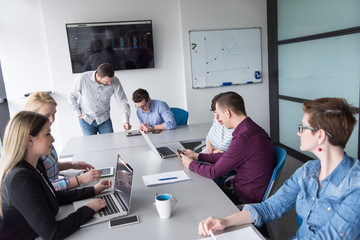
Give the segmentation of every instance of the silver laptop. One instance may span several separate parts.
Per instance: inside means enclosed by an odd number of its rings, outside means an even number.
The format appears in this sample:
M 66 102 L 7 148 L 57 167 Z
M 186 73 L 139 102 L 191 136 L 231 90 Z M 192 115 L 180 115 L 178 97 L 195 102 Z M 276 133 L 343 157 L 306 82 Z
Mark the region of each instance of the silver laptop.
M 149 137 L 145 132 L 141 131 L 141 133 L 149 146 L 156 155 L 163 159 L 168 158 L 175 157 L 177 156 L 175 152 L 176 152 L 177 149 L 181 149 L 184 147 L 178 142 L 177 142 L 173 144 L 165 144 L 168 146 L 162 145 L 164 146 L 159 146 L 155 147 L 155 146 L 151 141 Z
M 125 216 L 129 214 L 130 206 L 131 194 L 133 178 L 133 170 L 131 166 L 118 154 L 115 176 L 114 187 L 114 191 L 105 193 L 97 196 L 95 196 L 103 199 L 107 202 L 107 206 L 95 214 L 93 218 L 83 225 L 81 227 L 87 226 L 106 221 L 115 217 Z M 87 204 L 91 199 L 86 199 L 84 200 L 72 202 L 75 210 Z

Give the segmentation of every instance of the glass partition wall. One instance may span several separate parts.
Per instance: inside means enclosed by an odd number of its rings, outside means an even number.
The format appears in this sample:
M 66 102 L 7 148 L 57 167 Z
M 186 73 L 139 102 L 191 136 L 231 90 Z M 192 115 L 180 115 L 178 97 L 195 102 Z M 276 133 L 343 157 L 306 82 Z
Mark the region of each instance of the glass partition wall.
M 268 0 L 268 24 L 270 108 L 271 137 L 274 142 L 286 148 L 289 154 L 303 161 L 314 158 L 314 155 L 300 153 L 299 147 L 300 143 L 297 134 L 297 126 L 301 121 L 303 113 L 301 104 L 304 100 L 322 97 L 342 97 L 356 107 L 359 115 L 360 65 L 360 1 L 356 0 L 339 1 L 335 0 L 304 0 L 300 1 L 294 0 Z M 359 129 L 357 124 L 345 150 L 351 156 L 359 158 Z

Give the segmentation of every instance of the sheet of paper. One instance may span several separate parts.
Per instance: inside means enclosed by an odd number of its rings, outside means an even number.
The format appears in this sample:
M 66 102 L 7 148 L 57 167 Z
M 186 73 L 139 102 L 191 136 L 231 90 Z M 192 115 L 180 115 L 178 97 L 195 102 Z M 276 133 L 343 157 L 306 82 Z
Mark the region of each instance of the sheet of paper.
M 223 233 L 224 234 L 215 235 L 216 239 L 219 240 L 233 240 L 237 239 L 256 240 L 260 240 L 264 239 L 260 237 L 251 226 L 244 228 L 229 232 Z M 204 238 L 198 239 L 201 240 L 213 240 L 212 236 Z
M 161 184 L 171 183 L 188 180 L 190 179 L 187 175 L 183 170 L 178 170 L 180 171 L 177 171 L 161 173 L 150 175 L 143 176 L 143 180 L 146 186 L 149 186 Z

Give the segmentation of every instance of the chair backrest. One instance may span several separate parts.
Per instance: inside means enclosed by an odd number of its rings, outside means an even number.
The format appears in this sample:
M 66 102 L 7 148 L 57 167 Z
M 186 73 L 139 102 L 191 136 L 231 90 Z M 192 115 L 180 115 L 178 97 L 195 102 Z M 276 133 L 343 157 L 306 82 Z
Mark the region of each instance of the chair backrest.
M 298 229 L 300 227 L 303 221 L 301 217 L 297 214 L 296 213 L 297 221 Z
M 265 193 L 262 201 L 265 201 L 270 195 L 273 188 L 277 182 L 278 179 L 285 162 L 286 156 L 287 158 L 287 154 L 286 150 L 280 147 L 276 146 L 274 146 L 274 149 L 276 157 L 276 161 L 277 163 L 272 175 L 270 182 L 267 189 Z
M 176 124 L 179 125 L 187 125 L 188 117 L 189 114 L 188 113 L 186 110 L 179 108 L 172 107 L 172 108 L 169 109 L 172 111 L 172 112 L 176 121 Z

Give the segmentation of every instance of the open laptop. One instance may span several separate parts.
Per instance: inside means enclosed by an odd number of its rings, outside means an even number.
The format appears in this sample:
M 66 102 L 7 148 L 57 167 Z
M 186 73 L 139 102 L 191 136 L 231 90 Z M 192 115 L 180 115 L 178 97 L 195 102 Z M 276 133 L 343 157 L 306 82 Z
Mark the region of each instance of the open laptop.
M 163 159 L 168 158 L 175 157 L 177 156 L 175 152 L 176 152 L 177 149 L 181 149 L 184 147 L 178 142 L 171 144 L 165 144 L 168 146 L 161 146 L 155 147 L 155 146 L 151 141 L 149 137 L 145 132 L 141 131 L 140 131 L 144 138 L 147 143 L 154 153 Z
M 115 174 L 114 191 L 105 193 L 97 196 L 95 196 L 103 199 L 107 202 L 107 206 L 95 214 L 93 218 L 83 225 L 81 227 L 87 226 L 106 221 L 115 217 L 125 216 L 129 214 L 130 206 L 131 194 L 133 178 L 133 170 L 131 166 L 119 155 L 117 157 L 117 162 Z M 87 204 L 91 199 L 86 199 L 84 200 L 72 202 L 75 210 Z

